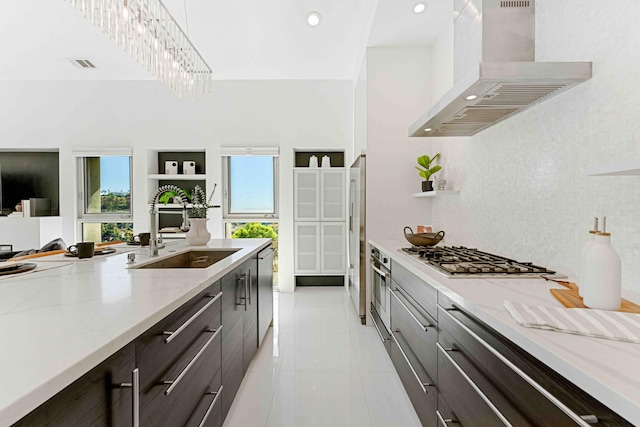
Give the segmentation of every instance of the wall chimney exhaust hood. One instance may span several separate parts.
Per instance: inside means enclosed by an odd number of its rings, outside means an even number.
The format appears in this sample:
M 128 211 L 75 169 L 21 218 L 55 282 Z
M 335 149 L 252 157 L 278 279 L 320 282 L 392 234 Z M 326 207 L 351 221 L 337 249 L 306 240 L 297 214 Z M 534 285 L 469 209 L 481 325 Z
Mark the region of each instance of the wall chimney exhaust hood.
M 471 136 L 519 112 L 527 109 L 591 78 L 592 62 L 535 62 L 535 0 L 455 0 L 458 15 L 454 22 L 454 86 L 409 128 L 409 137 L 424 137 Z

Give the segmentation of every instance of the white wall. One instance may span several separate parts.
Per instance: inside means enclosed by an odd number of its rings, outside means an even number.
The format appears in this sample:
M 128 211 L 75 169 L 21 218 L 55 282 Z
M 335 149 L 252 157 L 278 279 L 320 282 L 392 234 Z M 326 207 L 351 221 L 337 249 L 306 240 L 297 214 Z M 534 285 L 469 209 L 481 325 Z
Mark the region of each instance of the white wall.
M 366 112 L 367 190 L 367 238 L 402 238 L 404 226 L 409 225 L 415 230 L 417 224 L 431 223 L 429 199 L 415 199 L 410 195 L 421 191 L 421 179 L 415 167 L 417 157 L 424 154 L 432 154 L 428 139 L 408 138 L 408 127 L 427 107 L 431 98 L 430 62 L 431 50 L 426 47 L 382 47 L 367 49 L 366 68 Z
M 207 173 L 209 181 L 222 184 L 220 146 L 279 146 L 281 151 L 280 164 L 280 224 L 279 247 L 280 275 L 279 284 L 282 291 L 293 291 L 293 185 L 292 181 L 293 149 L 306 147 L 346 149 L 351 146 L 353 134 L 353 89 L 351 81 L 217 81 L 211 94 L 198 96 L 193 100 L 181 100 L 158 82 L 130 81 L 90 82 L 72 81 L 1 81 L 0 89 L 0 148 L 60 148 L 60 214 L 63 218 L 63 239 L 67 242 L 75 242 L 75 164 L 70 153 L 73 147 L 128 146 L 134 148 L 134 226 L 137 232 L 148 228 L 147 156 L 150 148 L 207 148 Z M 222 237 L 221 210 L 215 210 L 209 221 L 214 237 Z M 220 191 L 214 201 L 219 204 L 222 200 Z
M 640 291 L 640 177 L 587 177 L 584 170 L 587 166 L 640 156 L 640 102 L 640 32 L 637 27 L 637 18 L 640 14 L 640 3 L 632 1 L 617 2 L 616 7 L 594 0 L 538 0 L 536 23 L 536 61 L 593 61 L 593 79 L 470 138 L 431 138 L 434 150 L 442 152 L 444 166 L 443 177 L 461 187 L 460 197 L 438 198 L 433 202 L 434 223 L 447 231 L 447 244 L 459 244 L 476 247 L 544 265 L 570 275 L 578 275 L 578 253 L 595 216 L 607 215 L 608 230 L 612 232 L 612 243 L 622 257 L 623 288 Z M 448 64 L 441 65 L 435 56 L 434 70 L 447 69 Z

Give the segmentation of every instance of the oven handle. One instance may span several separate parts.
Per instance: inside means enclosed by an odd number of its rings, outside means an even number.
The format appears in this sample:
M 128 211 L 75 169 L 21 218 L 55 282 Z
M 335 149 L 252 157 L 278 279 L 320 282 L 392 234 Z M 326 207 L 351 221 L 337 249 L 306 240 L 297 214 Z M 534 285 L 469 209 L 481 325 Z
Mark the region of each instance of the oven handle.
M 370 262 L 372 270 L 381 276 L 386 279 L 389 279 L 390 277 L 390 273 L 384 271 L 376 267 L 374 262 L 372 259 Z

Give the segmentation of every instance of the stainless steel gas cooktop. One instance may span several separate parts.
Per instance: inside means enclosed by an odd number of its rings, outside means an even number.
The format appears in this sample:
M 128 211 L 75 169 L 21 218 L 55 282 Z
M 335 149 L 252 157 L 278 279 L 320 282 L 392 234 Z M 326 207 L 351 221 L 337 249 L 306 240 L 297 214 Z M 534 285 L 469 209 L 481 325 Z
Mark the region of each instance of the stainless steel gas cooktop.
M 424 247 L 412 246 L 401 250 L 413 256 L 419 261 L 426 264 L 448 278 L 468 278 L 477 276 L 495 278 L 518 278 L 529 277 L 536 278 L 542 275 L 552 275 L 556 272 L 528 262 L 522 262 L 470 248 L 463 247 L 431 246 Z

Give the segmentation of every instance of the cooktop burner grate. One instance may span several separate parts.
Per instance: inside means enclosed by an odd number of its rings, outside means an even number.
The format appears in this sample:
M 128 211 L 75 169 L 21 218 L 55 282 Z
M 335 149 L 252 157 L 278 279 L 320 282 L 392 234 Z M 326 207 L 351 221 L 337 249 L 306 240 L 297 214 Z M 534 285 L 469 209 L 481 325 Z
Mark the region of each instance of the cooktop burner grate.
M 522 262 L 478 250 L 474 248 L 447 246 L 438 247 L 432 246 L 424 247 L 414 246 L 409 248 L 402 248 L 403 251 L 418 257 L 427 264 L 434 267 L 442 273 L 448 276 L 466 276 L 473 275 L 499 277 L 507 277 L 517 275 L 536 276 L 542 274 L 554 274 L 555 272 L 528 262 Z

